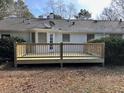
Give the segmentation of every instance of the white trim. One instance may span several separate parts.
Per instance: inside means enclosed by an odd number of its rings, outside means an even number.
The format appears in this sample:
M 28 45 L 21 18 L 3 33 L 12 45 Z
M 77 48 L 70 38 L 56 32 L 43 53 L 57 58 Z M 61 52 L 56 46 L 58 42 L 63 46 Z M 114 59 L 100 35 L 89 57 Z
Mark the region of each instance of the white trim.
M 38 32 L 35 32 L 35 43 L 38 43 Z
M 105 31 L 104 32 L 98 31 L 97 32 L 91 31 L 92 32 L 85 30 L 81 32 L 82 31 L 66 31 L 62 30 L 50 29 L 38 29 L 36 28 L 29 31 L 34 32 L 43 32 L 56 33 L 75 33 L 73 34 L 77 33 L 90 34 L 88 33 L 93 34 L 109 34 L 113 33 L 112 34 L 116 33 L 120 34 L 118 33 L 123 34 L 124 34 L 124 32 L 118 31 L 119 32 L 114 32 L 110 31 L 112 32 Z M 82 28 L 82 30 L 83 30 L 83 29 Z

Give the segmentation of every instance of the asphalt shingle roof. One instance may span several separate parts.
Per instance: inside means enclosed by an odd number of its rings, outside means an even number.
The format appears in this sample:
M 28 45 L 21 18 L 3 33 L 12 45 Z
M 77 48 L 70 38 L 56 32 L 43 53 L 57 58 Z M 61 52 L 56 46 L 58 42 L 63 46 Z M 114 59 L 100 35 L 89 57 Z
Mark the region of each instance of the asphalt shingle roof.
M 51 21 L 55 23 L 55 24 L 51 29 L 58 31 L 79 32 L 96 33 L 124 33 L 124 22 L 114 21 L 102 21 L 86 20 L 88 21 L 80 20 L 70 20 L 72 21 L 64 20 L 51 20 Z M 35 28 L 41 29 L 45 29 L 45 28 L 50 26 L 49 22 L 50 20 L 32 19 L 16 18 L 7 18 L 3 20 L 0 20 L 0 30 L 3 31 L 9 30 L 14 31 L 27 31 L 31 30 Z

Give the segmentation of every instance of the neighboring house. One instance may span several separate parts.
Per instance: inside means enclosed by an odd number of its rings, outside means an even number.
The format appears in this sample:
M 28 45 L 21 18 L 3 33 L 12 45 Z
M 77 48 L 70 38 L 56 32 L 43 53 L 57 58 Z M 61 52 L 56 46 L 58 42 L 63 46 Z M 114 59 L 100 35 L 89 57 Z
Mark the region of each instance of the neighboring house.
M 108 36 L 118 36 L 124 38 L 124 22 L 122 21 L 105 21 L 87 20 L 88 21 L 80 20 L 55 20 L 51 19 L 47 20 L 41 19 L 31 19 L 17 18 L 13 17 L 15 18 L 10 17 L 12 18 L 5 18 L 4 20 L 0 20 L 0 38 L 11 37 L 18 37 L 23 39 L 28 42 L 39 43 L 58 43 L 62 42 L 69 43 L 85 43 L 90 40 L 95 39 L 97 39 Z

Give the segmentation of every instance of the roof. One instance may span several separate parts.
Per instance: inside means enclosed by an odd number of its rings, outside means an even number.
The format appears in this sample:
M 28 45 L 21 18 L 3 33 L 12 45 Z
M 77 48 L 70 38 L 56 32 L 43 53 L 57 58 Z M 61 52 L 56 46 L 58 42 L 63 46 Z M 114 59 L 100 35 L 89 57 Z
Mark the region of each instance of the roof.
M 7 18 L 3 20 L 0 20 L 0 30 L 3 31 L 27 31 L 34 28 L 42 28 L 40 29 L 44 28 L 44 27 L 43 23 L 45 23 L 41 21 L 36 19 L 32 19 L 28 20 L 30 19 L 18 18 Z
M 104 21 L 100 20 L 102 21 L 90 20 L 69 20 L 71 21 L 67 20 L 51 20 L 35 19 L 31 19 L 17 18 L 13 17 L 15 18 L 7 18 L 3 20 L 0 20 L 0 31 L 28 31 L 36 29 L 51 29 L 52 31 L 69 32 L 76 32 L 93 33 L 124 33 L 124 22 L 122 21 L 123 22 L 115 21 Z M 54 24 L 51 28 L 49 21 L 50 23 L 50 21 L 54 23 Z

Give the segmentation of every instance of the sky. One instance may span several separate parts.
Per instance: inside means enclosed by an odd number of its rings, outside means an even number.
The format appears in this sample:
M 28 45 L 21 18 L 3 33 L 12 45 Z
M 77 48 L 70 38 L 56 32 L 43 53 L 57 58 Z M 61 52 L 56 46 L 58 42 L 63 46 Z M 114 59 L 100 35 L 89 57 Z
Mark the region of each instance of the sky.
M 94 18 L 94 19 L 102 12 L 104 8 L 109 6 L 111 2 L 111 0 L 65 0 L 67 3 L 70 2 L 74 3 L 77 9 L 78 12 L 80 9 L 86 9 L 92 13 L 92 18 Z M 37 17 L 40 15 L 42 15 L 45 10 L 44 8 L 47 1 L 48 0 L 25 0 L 25 2 L 31 12 Z

